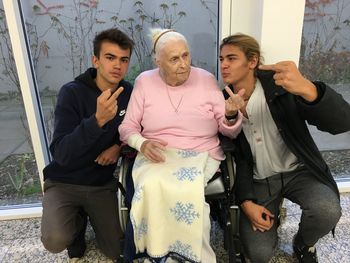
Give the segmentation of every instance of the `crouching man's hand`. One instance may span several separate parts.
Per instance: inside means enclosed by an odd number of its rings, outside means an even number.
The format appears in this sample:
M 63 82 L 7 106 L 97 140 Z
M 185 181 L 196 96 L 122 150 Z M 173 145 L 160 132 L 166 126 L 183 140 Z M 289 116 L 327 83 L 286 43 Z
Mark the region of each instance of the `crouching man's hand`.
M 250 221 L 252 225 L 253 230 L 255 231 L 257 230 L 263 232 L 270 230 L 274 223 L 274 216 L 268 209 L 249 200 L 242 202 L 241 207 L 243 211 Z

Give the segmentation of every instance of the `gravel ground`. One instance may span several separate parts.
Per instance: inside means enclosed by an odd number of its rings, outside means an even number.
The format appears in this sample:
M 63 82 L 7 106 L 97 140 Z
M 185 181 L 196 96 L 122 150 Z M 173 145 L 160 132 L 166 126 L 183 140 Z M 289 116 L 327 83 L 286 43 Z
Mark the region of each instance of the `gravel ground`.
M 350 149 L 348 150 L 327 151 L 322 152 L 321 151 L 322 155 L 329 166 L 331 171 L 332 171 L 333 176 L 337 179 L 341 179 L 348 178 L 350 179 Z

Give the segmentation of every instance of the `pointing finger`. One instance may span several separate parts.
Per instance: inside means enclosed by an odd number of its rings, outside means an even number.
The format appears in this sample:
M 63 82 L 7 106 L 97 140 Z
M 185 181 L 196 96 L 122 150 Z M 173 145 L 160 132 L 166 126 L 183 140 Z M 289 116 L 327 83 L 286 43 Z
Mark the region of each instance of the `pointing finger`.
M 272 64 L 268 65 L 260 65 L 259 68 L 261 70 L 268 70 L 277 71 L 277 65 L 275 64 Z
M 235 96 L 233 92 L 230 87 L 226 86 L 225 85 L 225 89 L 227 93 L 228 93 L 231 98 L 233 98 Z
M 246 90 L 244 89 L 240 89 L 237 94 L 238 95 L 241 97 L 243 97 L 243 95 L 244 95 Z
M 231 98 L 235 98 L 237 95 L 241 97 L 243 97 L 243 96 L 245 93 L 245 89 L 240 89 L 237 94 L 233 94 L 235 93 L 227 86 L 226 85 L 225 89 Z
M 264 70 L 271 70 L 277 72 L 284 72 L 288 70 L 289 69 L 294 66 L 295 68 L 295 62 L 291 61 L 281 61 L 274 64 L 265 65 L 261 65 L 260 64 L 259 69 Z
M 111 96 L 110 99 L 115 100 L 116 100 L 123 91 L 125 89 L 123 87 L 119 87 Z

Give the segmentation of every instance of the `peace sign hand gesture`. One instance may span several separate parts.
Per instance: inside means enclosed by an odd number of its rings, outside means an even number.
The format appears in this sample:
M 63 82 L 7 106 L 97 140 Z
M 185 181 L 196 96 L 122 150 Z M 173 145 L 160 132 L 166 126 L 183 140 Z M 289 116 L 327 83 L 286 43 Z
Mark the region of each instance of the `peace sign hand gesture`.
M 243 89 L 239 90 L 237 94 L 234 94 L 231 89 L 227 86 L 226 85 L 225 89 L 227 93 L 228 93 L 230 97 L 225 101 L 225 115 L 228 116 L 234 116 L 239 112 L 237 111 L 243 107 L 244 107 L 245 103 L 243 98 L 244 92 L 245 94 L 245 89 Z

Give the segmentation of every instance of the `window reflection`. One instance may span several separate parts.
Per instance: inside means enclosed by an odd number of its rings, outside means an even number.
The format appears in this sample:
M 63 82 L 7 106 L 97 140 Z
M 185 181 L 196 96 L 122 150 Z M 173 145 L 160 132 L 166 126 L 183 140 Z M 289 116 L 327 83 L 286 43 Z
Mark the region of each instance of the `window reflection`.
M 0 76 L 0 205 L 5 207 L 13 205 L 37 203 L 41 201 L 42 193 L 38 171 L 29 134 L 28 124 L 23 104 L 21 91 L 9 35 L 2 1 L 0 1 Z
M 139 73 L 153 67 L 152 60 L 152 52 L 148 36 L 148 27 L 160 27 L 173 28 L 184 34 L 188 40 L 191 48 L 192 64 L 205 69 L 217 75 L 217 15 L 218 5 L 217 1 L 156 0 L 151 2 L 144 0 L 95 1 L 85 0 L 30 0 L 21 2 L 25 19 L 27 35 L 30 44 L 31 54 L 40 93 L 41 106 L 44 114 L 47 136 L 51 141 L 56 95 L 61 86 L 74 78 L 91 66 L 92 43 L 95 33 L 113 26 L 120 28 L 133 38 L 136 43 L 127 79 L 132 82 Z M 22 99 L 21 92 L 4 14 L 2 0 L 0 1 L 0 110 L 0 206 L 40 202 L 42 193 L 37 169 L 30 139 L 27 121 Z
M 52 123 L 55 95 L 62 85 L 70 81 L 91 66 L 92 42 L 96 32 L 113 26 L 121 29 L 135 41 L 135 46 L 128 74 L 126 79 L 132 83 L 139 73 L 153 67 L 152 56 L 152 49 L 148 36 L 150 27 L 174 28 L 185 35 L 189 41 L 192 57 L 192 64 L 205 69 L 216 75 L 217 39 L 217 3 L 210 1 L 168 1 L 160 0 L 152 1 L 152 6 L 148 0 L 130 1 L 123 0 L 117 1 L 93 1 L 69 0 L 63 1 L 45 0 L 22 1 L 23 7 L 26 11 L 26 17 L 27 29 L 30 39 L 33 57 L 37 64 L 37 79 L 41 93 L 42 102 L 46 119 L 48 136 L 50 140 L 52 133 Z M 196 10 L 195 18 L 192 10 Z
M 300 63 L 300 68 L 304 75 L 310 79 L 324 81 L 345 98 L 350 104 L 350 90 L 349 86 L 350 80 L 350 43 L 350 0 L 306 0 L 301 52 Z M 338 179 L 350 180 L 350 132 L 335 136 L 325 134 L 317 130 L 313 127 L 309 127 L 326 161 L 329 165 L 334 175 Z

